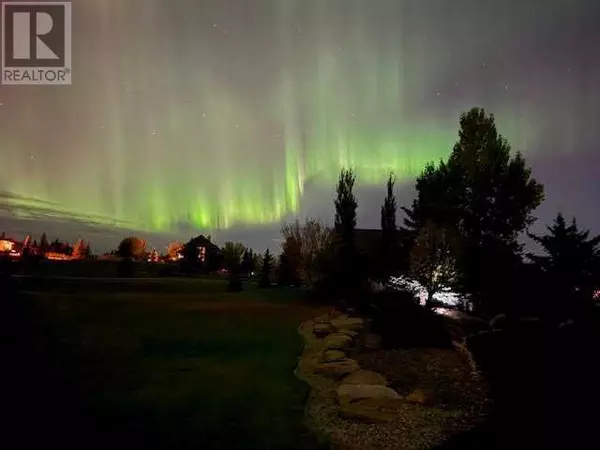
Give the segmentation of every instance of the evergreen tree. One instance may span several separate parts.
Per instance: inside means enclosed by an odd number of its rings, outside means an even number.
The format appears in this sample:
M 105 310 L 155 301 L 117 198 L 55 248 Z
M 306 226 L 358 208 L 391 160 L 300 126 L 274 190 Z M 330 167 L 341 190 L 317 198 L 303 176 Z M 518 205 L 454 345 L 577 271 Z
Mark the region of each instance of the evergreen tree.
M 543 236 L 528 234 L 534 241 L 541 245 L 545 255 L 528 254 L 529 258 L 539 267 L 546 276 L 546 280 L 558 302 L 566 302 L 574 298 L 591 299 L 594 291 L 598 288 L 598 277 L 600 273 L 600 236 L 590 237 L 590 230 L 580 230 L 574 217 L 569 225 L 561 214 L 559 213 L 551 226 L 547 227 L 548 233 Z
M 261 275 L 260 278 L 259 287 L 263 288 L 267 288 L 271 286 L 271 280 L 273 265 L 273 258 L 269 250 L 267 249 L 262 259 Z
M 255 268 L 255 257 L 253 251 L 250 249 L 246 249 L 242 257 L 241 268 L 241 272 L 246 275 L 248 275 L 253 272 L 254 272 Z
M 355 243 L 355 232 L 357 221 L 357 212 L 358 204 L 353 192 L 356 179 L 352 169 L 343 169 L 340 175 L 336 191 L 335 208 L 335 228 L 336 236 L 334 240 L 337 247 L 337 262 L 336 273 L 332 274 L 334 284 L 345 301 L 355 304 L 361 295 L 359 289 L 367 277 Z
M 357 202 L 353 192 L 354 185 L 356 180 L 355 175 L 352 169 L 343 169 L 340 175 L 336 192 L 337 196 L 335 202 L 335 230 L 342 239 L 346 245 L 354 245 L 354 232 L 357 222 Z
M 396 259 L 398 258 L 398 231 L 396 223 L 397 206 L 396 199 L 394 192 L 395 179 L 392 173 L 387 181 L 387 195 L 381 208 L 381 221 L 382 237 L 381 262 L 382 266 L 380 272 L 383 280 L 387 280 L 397 269 Z
M 302 282 L 300 273 L 303 261 L 301 240 L 295 236 L 288 236 L 283 245 L 282 254 L 280 255 L 278 277 L 278 284 L 285 286 L 299 286 Z
M 47 252 L 49 248 L 49 244 L 46 233 L 44 232 L 41 237 L 39 246 L 42 253 L 46 253 Z

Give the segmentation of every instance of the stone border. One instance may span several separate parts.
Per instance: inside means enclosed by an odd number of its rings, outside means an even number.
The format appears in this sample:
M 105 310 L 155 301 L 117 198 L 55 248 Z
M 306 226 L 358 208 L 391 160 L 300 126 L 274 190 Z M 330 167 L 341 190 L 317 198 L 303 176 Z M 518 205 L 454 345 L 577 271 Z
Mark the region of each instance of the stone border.
M 361 369 L 357 360 L 352 358 L 362 347 L 377 348 L 379 339 L 369 332 L 369 323 L 363 319 L 353 317 L 335 311 L 327 315 L 319 316 L 300 325 L 298 331 L 305 343 L 302 355 L 295 373 L 298 378 L 308 383 L 311 389 L 305 409 L 306 422 L 313 432 L 331 442 L 335 448 L 364 450 L 384 448 L 424 449 L 440 444 L 450 435 L 473 427 L 473 417 L 463 410 L 444 410 L 429 403 L 428 395 L 421 391 L 415 391 L 404 398 L 388 386 L 384 376 L 375 372 Z M 469 353 L 462 345 L 456 345 L 456 350 L 465 357 L 473 372 L 477 372 Z

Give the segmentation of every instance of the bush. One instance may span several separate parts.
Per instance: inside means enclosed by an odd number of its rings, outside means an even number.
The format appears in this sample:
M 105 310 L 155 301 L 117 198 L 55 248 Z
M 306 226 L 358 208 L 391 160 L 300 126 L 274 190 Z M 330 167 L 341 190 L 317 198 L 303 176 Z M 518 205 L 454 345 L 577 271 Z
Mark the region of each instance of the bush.
M 385 292 L 373 295 L 370 304 L 370 316 L 373 320 L 373 331 L 382 336 L 382 345 L 386 348 L 420 347 L 427 348 L 451 348 L 453 344 L 450 332 L 446 326 L 443 318 L 429 309 L 420 306 L 412 294 L 405 291 Z

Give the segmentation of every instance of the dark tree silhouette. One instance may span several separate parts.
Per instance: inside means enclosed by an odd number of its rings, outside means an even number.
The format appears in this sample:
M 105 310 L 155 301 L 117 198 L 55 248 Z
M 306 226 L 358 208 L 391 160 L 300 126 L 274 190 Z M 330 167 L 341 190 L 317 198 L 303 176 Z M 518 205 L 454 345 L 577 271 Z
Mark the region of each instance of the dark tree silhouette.
M 594 291 L 598 288 L 598 280 L 600 265 L 600 236 L 590 237 L 590 231 L 579 229 L 574 217 L 569 225 L 560 212 L 551 226 L 547 227 L 548 233 L 543 236 L 528 234 L 534 241 L 541 245 L 545 255 L 528 254 L 529 258 L 539 267 L 546 277 L 546 283 L 550 286 L 556 300 L 560 302 L 566 302 L 576 299 L 592 299 Z
M 260 276 L 259 287 L 263 288 L 267 288 L 271 286 L 271 280 L 273 265 L 273 258 L 269 250 L 267 249 L 262 259 L 261 275 Z
M 363 262 L 355 243 L 355 230 L 357 222 L 357 201 L 353 191 L 356 179 L 352 169 L 342 169 L 336 190 L 335 209 L 335 231 L 334 244 L 337 250 L 336 255 L 337 263 L 335 269 L 335 273 L 331 276 L 333 284 L 343 300 L 347 301 L 357 307 L 359 301 L 364 301 L 361 290 L 366 279 L 367 275 Z
M 241 277 L 241 264 L 245 249 L 244 245 L 240 243 L 236 243 L 229 241 L 224 243 L 223 250 L 222 248 L 225 266 L 229 272 L 229 283 L 228 290 L 231 292 L 238 292 L 243 289 L 243 285 Z
M 128 258 L 139 259 L 143 258 L 146 252 L 146 242 L 139 238 L 133 236 L 126 238 L 121 241 L 117 250 L 117 255 L 123 258 Z
M 356 180 L 355 175 L 352 169 L 345 169 L 341 171 L 336 192 L 337 196 L 335 202 L 335 230 L 342 239 L 346 245 L 354 245 L 354 231 L 356 227 L 357 219 L 357 202 L 353 192 L 354 185 Z
M 300 271 L 302 263 L 302 252 L 301 241 L 292 236 L 288 236 L 284 242 L 282 252 L 279 258 L 278 277 L 278 284 L 285 286 L 296 286 L 302 283 L 300 275 Z
M 543 186 L 531 177 L 531 170 L 519 152 L 511 157 L 511 148 L 507 141 L 497 132 L 494 115 L 487 115 L 483 109 L 474 108 L 461 116 L 459 138 L 447 162 L 441 161 L 437 164 L 429 164 L 418 178 L 416 183 L 417 195 L 411 208 L 403 208 L 407 216 L 405 225 L 415 238 L 422 226 L 429 220 L 443 228 L 457 230 L 461 241 L 461 251 L 457 258 L 459 284 L 462 290 L 473 295 L 476 307 L 489 313 L 499 312 L 504 308 L 502 303 L 510 294 L 507 279 L 511 278 L 513 269 L 520 261 L 521 246 L 517 238 L 534 220 L 531 212 L 543 201 Z
M 255 259 L 253 251 L 250 249 L 246 249 L 243 254 L 242 258 L 241 267 L 241 272 L 246 275 L 248 275 L 256 270 L 255 264 Z
M 44 232 L 41 236 L 39 247 L 39 248 L 42 253 L 46 253 L 47 252 L 49 248 L 49 244 L 46 233 Z
M 382 240 L 381 259 L 382 269 L 379 275 L 385 280 L 395 273 L 398 266 L 397 262 L 399 245 L 398 230 L 396 222 L 397 207 L 396 198 L 394 193 L 395 177 L 391 174 L 387 183 L 387 194 L 381 209 L 381 218 Z

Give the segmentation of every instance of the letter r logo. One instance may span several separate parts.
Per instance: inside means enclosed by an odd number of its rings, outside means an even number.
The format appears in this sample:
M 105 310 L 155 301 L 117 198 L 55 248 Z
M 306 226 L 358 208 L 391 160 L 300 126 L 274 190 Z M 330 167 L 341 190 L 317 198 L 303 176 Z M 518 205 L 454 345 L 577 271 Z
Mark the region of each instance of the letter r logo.
M 67 57 L 67 46 L 70 51 L 70 41 L 70 2 L 7 2 L 2 4 L 3 22 L 2 36 L 3 40 L 3 53 L 4 67 L 8 68 L 41 67 L 48 68 L 65 66 Z
M 61 58 L 44 42 L 43 37 L 49 34 L 52 30 L 54 26 L 54 21 L 51 15 L 46 12 L 38 12 L 34 15 L 26 12 L 18 12 L 13 15 L 13 58 L 17 60 L 28 60 L 32 58 L 31 51 L 32 47 L 36 50 L 33 59 L 56 60 Z M 35 28 L 33 31 L 30 23 L 34 22 Z M 35 39 L 35 47 L 32 46 L 32 39 Z

